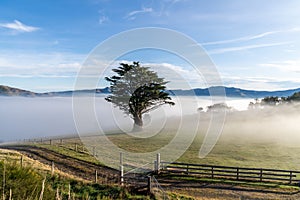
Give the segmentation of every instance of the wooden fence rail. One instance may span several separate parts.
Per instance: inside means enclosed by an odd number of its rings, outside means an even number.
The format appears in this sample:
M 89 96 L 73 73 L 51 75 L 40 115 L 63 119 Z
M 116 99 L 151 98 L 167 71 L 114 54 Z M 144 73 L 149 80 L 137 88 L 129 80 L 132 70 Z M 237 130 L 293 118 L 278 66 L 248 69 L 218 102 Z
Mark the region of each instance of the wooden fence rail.
M 300 185 L 300 171 L 288 170 L 267 169 L 263 168 L 255 168 L 235 167 L 221 166 L 200 164 L 180 163 L 176 162 L 172 163 L 166 162 L 161 162 L 162 168 L 162 172 L 195 176 L 216 179 L 226 179 L 240 181 L 245 181 L 268 182 L 274 182 L 286 184 Z

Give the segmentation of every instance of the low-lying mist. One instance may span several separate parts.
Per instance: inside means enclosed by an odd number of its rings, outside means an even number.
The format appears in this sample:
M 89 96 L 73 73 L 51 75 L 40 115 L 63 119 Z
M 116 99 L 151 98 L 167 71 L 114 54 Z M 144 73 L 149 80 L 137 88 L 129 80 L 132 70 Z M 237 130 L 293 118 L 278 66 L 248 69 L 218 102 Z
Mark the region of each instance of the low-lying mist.
M 76 127 L 74 122 L 72 106 L 72 98 L 66 97 L 52 97 L 34 98 L 12 97 L 0 97 L 0 140 L 5 141 L 18 140 L 30 138 L 36 138 L 77 134 Z M 232 99 L 228 98 L 227 104 L 239 111 L 227 113 L 226 119 L 221 137 L 221 139 L 240 138 L 246 141 L 251 139 L 259 141 L 268 140 L 289 141 L 295 143 L 300 140 L 300 126 L 298 123 L 300 119 L 299 110 L 299 106 L 283 106 L 276 108 L 269 108 L 261 110 L 253 110 L 245 111 L 251 99 Z M 210 98 L 206 97 L 199 97 L 195 98 L 183 97 L 175 107 L 165 106 L 145 116 L 145 127 L 150 126 L 156 121 L 161 125 L 165 122 L 166 118 L 170 118 L 168 125 L 173 123 L 170 120 L 174 118 L 177 122 L 179 116 L 186 115 L 190 116 L 190 121 L 184 123 L 194 123 L 193 120 L 201 119 L 200 130 L 203 125 L 202 133 L 207 128 L 207 124 L 210 120 L 210 113 L 196 111 L 200 107 L 205 108 L 212 104 Z M 89 133 L 94 133 L 99 131 L 99 124 L 104 131 L 120 129 L 128 132 L 132 127 L 132 120 L 110 104 L 105 101 L 103 97 L 97 97 L 95 100 L 95 119 L 84 119 L 84 132 Z M 200 118 L 192 117 L 200 115 Z
M 298 145 L 299 147 L 300 141 L 300 117 L 299 113 L 300 109 L 300 104 L 291 104 L 287 105 L 274 106 L 268 106 L 262 109 L 256 109 L 245 111 L 228 113 L 226 119 L 222 135 L 222 139 L 229 139 L 233 140 L 237 139 L 245 141 L 268 142 L 273 142 L 291 144 Z

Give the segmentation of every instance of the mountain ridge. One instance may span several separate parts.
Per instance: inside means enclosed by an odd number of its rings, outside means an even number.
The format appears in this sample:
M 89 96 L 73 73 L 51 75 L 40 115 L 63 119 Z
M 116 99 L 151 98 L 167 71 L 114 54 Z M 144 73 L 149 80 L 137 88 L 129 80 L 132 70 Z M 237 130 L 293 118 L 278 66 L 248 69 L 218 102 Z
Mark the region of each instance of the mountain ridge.
M 188 90 L 177 89 L 173 90 L 168 90 L 170 95 L 185 96 L 194 96 L 192 95 L 201 96 L 210 96 L 210 92 L 217 96 L 223 94 L 221 91 L 224 89 L 227 97 L 252 98 L 262 98 L 267 96 L 271 96 L 286 97 L 300 91 L 300 88 L 284 90 L 273 91 L 269 91 L 249 90 L 233 87 L 218 86 L 214 86 L 209 88 L 196 88 Z M 55 96 L 68 97 L 74 95 L 79 95 L 83 96 L 90 95 L 94 95 L 109 94 L 110 92 L 108 87 L 103 88 L 89 89 L 78 90 L 72 91 L 73 90 L 65 91 L 58 91 L 41 93 L 33 92 L 28 90 L 2 85 L 0 85 L 0 96 L 11 96 L 34 97 L 57 97 Z

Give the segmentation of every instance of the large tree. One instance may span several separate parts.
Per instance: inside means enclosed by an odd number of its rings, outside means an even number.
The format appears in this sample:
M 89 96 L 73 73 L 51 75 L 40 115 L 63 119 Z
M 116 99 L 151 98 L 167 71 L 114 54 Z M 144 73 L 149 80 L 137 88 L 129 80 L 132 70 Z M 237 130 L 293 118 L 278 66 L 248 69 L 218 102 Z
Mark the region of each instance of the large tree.
M 148 67 L 144 67 L 139 64 L 139 62 L 133 62 L 133 64 L 121 63 L 119 67 L 111 71 L 117 74 L 110 77 L 105 77 L 106 81 L 110 82 L 110 87 L 111 95 L 105 98 L 109 102 L 120 108 L 124 113 L 130 115 L 134 122 L 134 126 L 133 130 L 141 130 L 143 123 L 143 114 L 155 109 L 164 104 L 175 105 L 168 93 L 165 91 L 167 82 L 162 78 L 158 77 L 157 72 L 151 71 Z

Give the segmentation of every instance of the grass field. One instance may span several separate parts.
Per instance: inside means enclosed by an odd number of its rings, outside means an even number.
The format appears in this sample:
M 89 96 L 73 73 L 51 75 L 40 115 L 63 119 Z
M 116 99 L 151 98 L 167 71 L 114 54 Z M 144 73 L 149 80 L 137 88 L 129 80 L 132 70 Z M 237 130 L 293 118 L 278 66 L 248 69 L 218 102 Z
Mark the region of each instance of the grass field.
M 271 168 L 293 170 L 300 170 L 300 126 L 298 126 L 298 120 L 300 120 L 297 110 L 287 113 L 274 109 L 260 111 L 229 113 L 226 119 L 221 136 L 211 152 L 204 158 L 198 158 L 199 150 L 202 144 L 205 133 L 209 124 L 205 120 L 200 123 L 200 130 L 189 147 L 182 156 L 177 159 L 178 162 L 196 163 L 245 167 Z M 64 140 L 63 145 L 64 148 L 59 148 L 59 142 L 55 141 L 57 145 L 42 144 L 46 147 L 64 154 L 74 156 L 80 159 L 98 163 L 105 163 L 107 158 L 114 154 L 107 144 L 107 139 L 118 147 L 123 151 L 138 153 L 142 156 L 146 152 L 151 152 L 158 151 L 167 144 L 175 137 L 176 129 L 164 129 L 153 137 L 145 138 L 134 137 L 126 134 L 113 134 L 105 136 L 93 136 L 80 139 L 76 138 Z M 92 154 L 92 147 L 96 147 L 98 156 L 98 160 L 89 155 Z M 89 154 L 80 141 L 84 141 L 90 151 Z M 80 144 L 78 147 L 78 152 L 74 152 L 75 143 Z M 169 161 L 167 156 L 162 154 L 162 160 Z M 118 155 L 115 155 L 116 162 L 118 162 Z M 181 148 L 180 141 L 176 147 Z M 184 137 L 188 137 L 188 133 Z
M 280 137 L 280 130 L 273 130 L 274 135 L 266 131 L 267 127 L 272 125 L 267 119 L 263 119 L 259 122 L 250 120 L 252 119 L 247 117 L 248 123 L 243 125 L 241 121 L 246 119 L 242 117 L 237 121 L 225 123 L 223 132 L 213 149 L 205 158 L 198 158 L 199 150 L 203 142 L 204 132 L 199 132 L 191 145 L 177 161 L 180 162 L 208 164 L 244 167 L 274 168 L 277 169 L 300 170 L 300 144 L 299 137 L 289 138 L 295 132 L 300 133 L 299 127 L 294 127 L 293 133 L 282 133 L 283 137 Z M 120 148 L 129 152 L 134 152 L 143 153 L 158 150 L 169 142 L 174 136 L 175 132 L 167 131 L 146 139 L 134 137 L 126 134 L 117 134 L 107 135 L 108 139 Z M 63 148 L 60 148 L 57 140 L 56 145 L 43 144 L 41 145 L 67 155 L 74 156 L 80 159 L 98 163 L 103 163 L 100 156 L 98 161 L 87 153 L 86 148 L 82 153 L 83 146 L 79 138 L 64 140 Z M 91 150 L 91 146 L 95 146 L 97 151 L 101 151 L 101 155 L 105 154 L 110 155 L 110 149 L 104 146 L 99 146 L 98 144 L 105 144 L 104 136 L 93 136 L 84 138 L 89 142 L 90 147 L 86 147 Z M 78 144 L 78 152 L 74 152 L 76 142 Z M 202 123 L 202 127 L 206 128 L 208 124 Z M 264 123 L 264 126 L 259 127 L 259 123 Z M 248 130 L 251 125 L 255 128 Z M 179 143 L 177 148 L 181 148 Z M 166 158 L 163 154 L 161 158 Z M 237 116 L 230 116 L 233 118 Z

